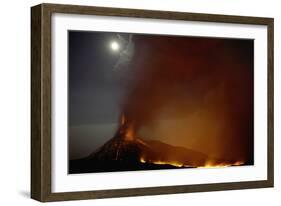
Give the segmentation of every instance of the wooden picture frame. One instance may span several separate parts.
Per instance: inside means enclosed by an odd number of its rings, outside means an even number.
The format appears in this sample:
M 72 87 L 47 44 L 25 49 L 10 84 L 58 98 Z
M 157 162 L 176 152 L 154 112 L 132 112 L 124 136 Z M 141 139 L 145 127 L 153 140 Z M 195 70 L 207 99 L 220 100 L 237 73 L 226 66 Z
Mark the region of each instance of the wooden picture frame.
M 31 197 L 41 202 L 73 200 L 130 196 L 147 195 L 152 195 L 197 192 L 258 188 L 273 187 L 274 177 L 274 168 L 273 117 L 274 96 L 273 89 L 273 34 L 274 22 L 272 18 L 250 17 L 207 14 L 142 10 L 84 6 L 49 4 L 41 4 L 31 8 Z M 266 180 L 236 182 L 217 183 L 211 184 L 177 185 L 123 189 L 96 190 L 94 191 L 52 192 L 52 172 L 51 168 L 52 164 L 51 153 L 52 148 L 51 135 L 51 123 L 52 119 L 51 106 L 51 90 L 52 86 L 51 81 L 51 50 L 52 46 L 51 31 L 52 25 L 51 18 L 54 13 L 58 13 L 84 15 L 91 15 L 121 17 L 135 18 L 158 19 L 177 20 L 197 22 L 209 22 L 239 24 L 252 25 L 263 25 L 267 27 L 267 94 L 267 138 L 267 176 Z

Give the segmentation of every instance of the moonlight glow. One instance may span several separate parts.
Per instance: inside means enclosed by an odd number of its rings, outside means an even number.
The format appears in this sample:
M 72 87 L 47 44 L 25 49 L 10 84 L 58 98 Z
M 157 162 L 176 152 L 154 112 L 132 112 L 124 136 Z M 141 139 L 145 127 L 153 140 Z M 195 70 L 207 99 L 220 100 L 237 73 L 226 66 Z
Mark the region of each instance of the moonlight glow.
M 110 45 L 111 49 L 114 51 L 118 51 L 120 48 L 120 46 L 118 42 L 114 41 L 112 41 Z

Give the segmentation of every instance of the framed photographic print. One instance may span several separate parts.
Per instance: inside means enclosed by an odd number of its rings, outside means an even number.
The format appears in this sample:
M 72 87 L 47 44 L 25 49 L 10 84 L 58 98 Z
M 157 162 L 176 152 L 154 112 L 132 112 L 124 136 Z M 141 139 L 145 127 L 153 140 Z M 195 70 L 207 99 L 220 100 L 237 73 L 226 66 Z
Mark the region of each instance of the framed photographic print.
M 32 78 L 31 179 L 31 197 L 41 202 L 144 195 L 151 195 L 208 191 L 273 187 L 273 153 L 273 18 L 266 18 L 127 9 L 50 4 L 41 4 L 31 8 L 31 68 Z

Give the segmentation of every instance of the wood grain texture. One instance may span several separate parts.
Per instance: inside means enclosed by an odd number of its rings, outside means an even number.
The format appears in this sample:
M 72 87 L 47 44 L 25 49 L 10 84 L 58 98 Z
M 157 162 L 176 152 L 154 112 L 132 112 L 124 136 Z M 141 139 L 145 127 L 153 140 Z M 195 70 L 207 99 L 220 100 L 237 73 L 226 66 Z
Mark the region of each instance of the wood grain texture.
M 31 8 L 31 102 L 31 197 L 42 202 L 86 199 L 146 195 L 155 195 L 177 193 L 197 192 L 227 190 L 272 187 L 274 180 L 274 171 L 273 157 L 274 153 L 273 132 L 273 114 L 274 110 L 273 77 L 273 18 L 248 17 L 221 15 L 160 11 L 128 9 L 96 7 L 69 5 L 47 4 L 41 4 Z M 52 193 L 51 188 L 51 117 L 51 20 L 52 13 L 67 13 L 85 15 L 96 15 L 161 19 L 194 21 L 232 23 L 262 25 L 266 25 L 268 29 L 268 138 L 268 179 L 263 181 L 236 182 L 230 183 L 207 184 L 193 185 L 173 186 L 142 188 L 126 189 L 91 191 L 72 192 L 60 193 Z
M 267 76 L 268 82 L 268 101 L 267 99 L 268 107 L 268 127 L 267 138 L 268 142 L 267 155 L 268 155 L 267 159 L 268 165 L 267 172 L 268 176 L 267 178 L 272 187 L 274 186 L 274 21 L 275 20 L 271 19 L 268 24 L 267 36 L 268 40 L 268 64 L 267 69 L 268 69 L 267 73 L 268 77 Z
M 42 58 L 41 53 L 41 33 L 42 35 L 41 26 L 42 21 L 41 16 L 41 6 L 37 6 L 32 8 L 31 15 L 31 197 L 37 200 L 42 200 L 42 170 L 41 166 L 42 162 L 41 160 L 42 156 L 41 149 L 41 143 L 42 139 L 41 134 L 42 130 L 41 125 L 41 87 L 42 83 L 41 78 L 41 64 Z

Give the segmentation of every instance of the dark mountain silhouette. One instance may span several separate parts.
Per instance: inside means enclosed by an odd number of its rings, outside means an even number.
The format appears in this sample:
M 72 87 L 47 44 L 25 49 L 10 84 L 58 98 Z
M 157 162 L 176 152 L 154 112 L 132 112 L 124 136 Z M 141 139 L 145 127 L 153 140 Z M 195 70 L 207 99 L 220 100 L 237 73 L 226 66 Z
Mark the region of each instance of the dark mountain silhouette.
M 217 167 L 246 164 L 244 162 L 230 161 L 210 157 L 203 153 L 182 147 L 175 146 L 164 143 L 160 141 L 143 139 L 136 136 L 134 125 L 130 122 L 122 115 L 121 117 L 120 126 L 114 137 L 107 142 L 102 146 L 87 157 L 80 159 L 69 161 L 69 173 L 85 173 L 100 172 L 123 171 L 145 170 L 164 169 L 186 168 L 199 167 L 208 167 L 219 166 Z
M 167 169 L 180 168 L 193 167 L 199 164 L 203 166 L 207 159 L 207 156 L 202 153 L 187 149 L 186 148 L 173 146 L 159 141 L 151 140 L 146 140 L 139 138 L 130 139 L 130 140 L 124 138 L 121 136 L 117 135 L 97 150 L 88 156 L 88 157 L 76 160 L 70 160 L 69 165 L 69 173 L 82 173 L 99 172 L 122 171 L 147 170 L 160 169 Z

